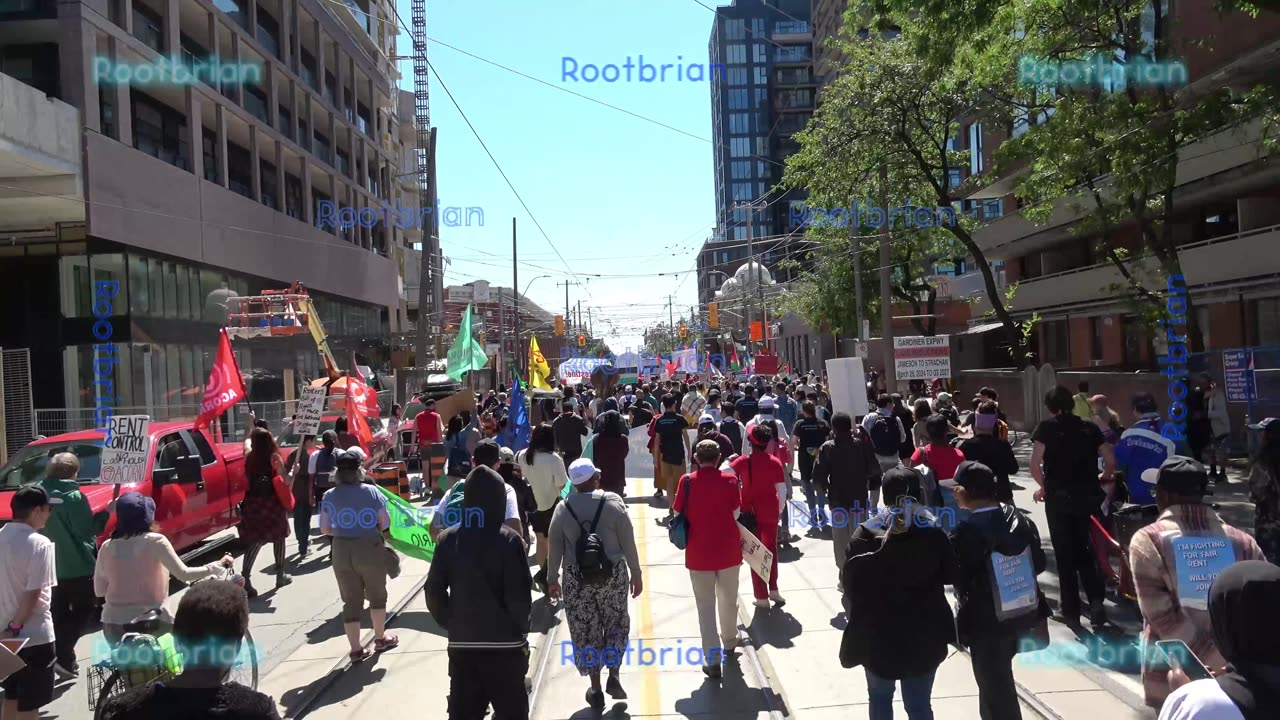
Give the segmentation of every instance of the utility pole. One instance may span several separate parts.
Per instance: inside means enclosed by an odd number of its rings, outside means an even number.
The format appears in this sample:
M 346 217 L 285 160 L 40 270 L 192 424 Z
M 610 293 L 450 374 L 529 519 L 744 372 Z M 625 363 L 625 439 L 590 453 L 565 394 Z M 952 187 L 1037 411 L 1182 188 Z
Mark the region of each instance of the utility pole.
M 590 307 L 588 307 L 588 333 L 594 337 L 593 328 L 592 312 Z
M 881 167 L 882 192 L 882 206 L 886 214 L 886 221 L 880 228 L 879 264 L 881 317 L 882 329 L 881 333 L 883 366 L 881 374 L 885 381 L 886 391 L 890 393 L 895 392 L 896 382 L 894 367 L 894 334 L 892 324 L 891 291 L 891 269 L 890 222 L 887 181 L 887 167 Z
M 669 295 L 668 301 L 669 317 L 669 330 L 671 334 L 672 344 L 673 349 L 675 345 L 676 331 L 674 324 L 673 307 L 673 296 Z
M 579 299 L 577 303 L 577 325 L 580 332 L 584 327 L 582 320 L 582 315 L 581 300 Z
M 849 236 L 852 247 L 853 257 L 855 295 L 856 332 L 860 341 L 866 342 L 869 338 L 861 337 L 864 320 L 864 297 L 862 271 L 862 260 L 859 235 L 860 227 L 850 216 L 857 217 L 852 208 L 850 212 L 845 214 L 849 221 Z M 857 200 L 852 201 L 856 204 Z
M 505 363 L 507 340 L 507 330 L 505 322 L 503 291 L 499 286 L 498 292 L 499 328 L 498 338 L 499 340 L 499 350 L 497 354 L 496 367 L 500 381 L 503 376 L 503 372 Z
M 519 305 L 520 300 L 518 292 L 517 236 L 516 219 L 512 217 L 512 243 L 513 295 L 514 316 L 516 371 L 524 377 L 523 349 L 520 340 L 520 331 L 521 325 Z

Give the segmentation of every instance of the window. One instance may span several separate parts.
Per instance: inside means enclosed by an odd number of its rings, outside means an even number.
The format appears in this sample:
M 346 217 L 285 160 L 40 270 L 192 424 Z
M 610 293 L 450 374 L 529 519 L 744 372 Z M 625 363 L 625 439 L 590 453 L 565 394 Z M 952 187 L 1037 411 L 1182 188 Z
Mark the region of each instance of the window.
M 982 136 L 982 127 L 981 123 L 972 123 L 968 129 L 968 148 L 970 151 L 970 175 L 976 175 L 982 172 L 984 167 Z
M 752 183 L 733 183 L 732 188 L 732 199 L 735 201 L 750 201 L 752 198 Z
M 747 113 L 734 113 L 730 115 L 730 132 L 736 134 L 745 134 L 750 133 L 750 115 Z
M 775 57 L 775 62 L 783 63 L 786 62 L 803 62 L 810 59 L 809 47 L 803 46 L 778 47 Z
M 754 93 L 754 107 L 763 108 L 768 106 L 769 97 L 767 88 L 755 88 Z
M 317 131 L 314 133 L 315 147 L 315 154 L 327 163 L 332 165 L 333 161 L 330 150 L 330 144 L 328 138 Z
M 202 466 L 208 466 L 217 463 L 217 457 L 207 439 L 203 433 L 198 431 L 192 431 L 191 436 L 201 459 Z
M 812 107 L 813 103 L 812 91 L 806 87 L 805 89 L 787 90 L 782 90 L 777 93 L 777 107 L 782 109 L 797 108 L 805 108 Z
M 279 210 L 280 206 L 278 200 L 276 166 L 272 163 L 260 159 L 260 173 L 261 203 L 275 210 Z
M 246 149 L 228 140 L 227 144 L 228 158 L 228 187 L 233 191 L 252 199 L 252 186 L 250 152 Z
M 1089 318 L 1091 337 L 1090 359 L 1099 361 L 1103 359 L 1103 337 L 1102 332 L 1103 318 L 1096 316 Z
M 337 85 L 335 76 L 326 70 L 325 75 L 325 81 L 324 96 L 333 104 L 337 106 L 339 99 L 337 91 Z
M 756 139 L 756 148 L 755 155 L 761 157 L 766 157 L 769 155 L 767 138 L 759 135 Z
M 292 125 L 292 113 L 282 105 L 278 107 L 279 125 L 279 131 L 286 137 L 292 140 L 294 137 Z
M 257 30 L 255 36 L 260 44 L 275 56 L 283 60 L 279 44 L 279 23 L 259 4 L 257 11 Z
M 187 446 L 180 433 L 174 432 L 160 438 L 157 442 L 157 453 L 153 470 L 174 470 L 178 458 L 187 456 Z
M 1010 137 L 1015 138 L 1020 137 L 1028 131 L 1030 124 L 1030 116 L 1029 112 L 1022 112 L 1015 116 L 1010 132 Z
M 731 157 L 740 158 L 744 158 L 751 155 L 750 148 L 750 138 L 731 138 L 730 143 L 730 153 Z
M 742 43 L 736 44 L 731 44 L 726 46 L 726 62 L 729 64 L 746 64 L 746 45 Z
M 301 219 L 302 192 L 302 186 L 301 182 L 298 178 L 291 174 L 286 173 L 285 182 L 285 189 L 286 213 L 291 217 L 297 219 Z
M 768 63 L 766 46 L 762 43 L 757 43 L 752 44 L 753 52 L 753 63 L 760 64 Z
M 748 109 L 748 91 L 744 89 L 740 90 L 729 90 L 729 108 L 733 110 L 743 110 Z
M 114 119 L 114 91 L 108 91 L 107 85 L 99 85 L 99 97 L 101 128 L 102 133 L 106 136 L 114 139 L 118 139 Z
M 185 127 L 185 118 L 181 115 L 137 90 L 133 90 L 131 96 L 133 107 L 134 133 L 134 147 L 147 154 L 184 169 L 188 169 L 183 131 Z
M 747 179 L 751 178 L 751 161 L 732 161 L 731 175 L 732 179 Z
M 357 103 L 356 108 L 356 122 L 357 126 L 362 132 L 371 137 L 373 136 L 370 120 L 370 112 L 368 108 L 361 103 Z
M 752 18 L 751 33 L 753 37 L 766 37 L 766 33 L 765 22 L 763 18 Z
M 244 94 L 243 98 L 244 108 L 259 119 L 265 122 L 269 122 L 267 99 L 266 94 L 258 87 L 248 84 L 243 85 Z
M 150 47 L 158 52 L 164 53 L 163 40 L 163 21 L 160 15 L 138 2 L 134 2 L 132 7 L 133 11 L 133 35 Z
M 728 86 L 742 86 L 747 84 L 747 72 L 746 68 L 736 67 L 731 67 L 727 69 Z
M 958 188 L 963 183 L 962 170 L 959 168 L 948 168 L 947 175 L 947 187 L 951 189 Z
M 301 49 L 301 74 L 306 83 L 312 87 L 312 89 L 319 91 L 319 86 L 316 73 L 316 62 L 315 58 L 310 52 L 305 49 Z
M 754 85 L 767 85 L 767 69 L 762 66 L 757 66 L 753 68 L 754 72 Z
M 983 204 L 983 212 L 984 218 L 988 220 L 1001 217 L 1002 215 L 1002 198 L 985 200 Z
M 221 10 L 230 17 L 242 27 L 248 30 L 248 14 L 243 4 L 242 0 L 214 0 L 213 5 Z
M 336 152 L 337 161 L 335 167 L 341 172 L 349 177 L 353 177 L 350 168 L 349 154 L 339 148 Z
M 745 23 L 744 19 L 728 19 L 724 24 L 726 40 L 743 40 L 746 38 Z

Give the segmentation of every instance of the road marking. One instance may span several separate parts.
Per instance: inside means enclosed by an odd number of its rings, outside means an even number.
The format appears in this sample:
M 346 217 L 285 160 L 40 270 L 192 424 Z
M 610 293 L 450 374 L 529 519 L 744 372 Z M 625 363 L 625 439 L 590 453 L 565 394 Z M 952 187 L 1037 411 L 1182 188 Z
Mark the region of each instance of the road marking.
M 637 665 L 641 667 L 642 689 L 642 712 L 638 715 L 653 716 L 661 714 L 660 695 L 657 672 L 652 665 Z M 643 579 L 644 570 L 648 567 L 647 558 L 647 542 L 649 527 L 647 510 L 649 506 L 647 502 L 636 505 L 638 525 L 641 530 L 636 546 Z M 638 617 L 639 625 L 637 637 L 644 638 L 653 638 L 652 608 L 650 601 L 652 590 L 647 587 L 638 599 Z M 644 487 L 645 479 L 640 477 L 640 497 L 645 497 L 649 489 Z

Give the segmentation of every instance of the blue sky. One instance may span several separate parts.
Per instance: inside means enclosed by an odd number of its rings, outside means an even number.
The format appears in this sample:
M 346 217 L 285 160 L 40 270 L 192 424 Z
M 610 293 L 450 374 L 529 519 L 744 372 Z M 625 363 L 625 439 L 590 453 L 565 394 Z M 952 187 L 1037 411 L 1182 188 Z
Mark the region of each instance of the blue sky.
M 650 0 L 625 3 L 566 0 L 550 5 L 506 0 L 429 0 L 427 14 L 428 58 L 532 213 L 526 212 L 433 74 L 431 78 L 431 121 L 438 129 L 438 165 L 440 206 L 478 206 L 484 208 L 484 226 L 441 228 L 447 285 L 485 278 L 496 285 L 511 286 L 511 217 L 517 218 L 520 244 L 520 290 L 539 274 L 555 275 L 534 281 L 528 296 L 551 312 L 564 312 L 564 288 L 555 286 L 570 273 L 533 221 L 535 217 L 584 286 L 570 288 L 570 299 L 592 309 L 596 335 L 603 335 L 617 352 L 638 345 L 641 328 L 667 316 L 667 295 L 675 293 L 676 317 L 696 302 L 696 276 L 656 277 L 654 273 L 693 269 L 698 248 L 711 231 L 715 220 L 709 84 L 700 82 L 666 82 L 561 82 L 562 57 L 571 56 L 580 64 L 622 64 L 643 54 L 645 63 L 708 63 L 707 45 L 715 14 L 694 0 Z M 439 45 L 435 39 L 548 82 L 667 124 L 702 139 L 696 139 L 546 86 Z M 402 87 L 412 90 L 413 61 L 401 61 Z M 397 0 L 403 19 L 411 21 L 409 0 Z M 401 55 L 411 55 L 410 37 L 400 36 Z M 645 277 L 588 278 L 591 273 Z M 611 319 L 617 332 L 610 332 L 600 316 Z

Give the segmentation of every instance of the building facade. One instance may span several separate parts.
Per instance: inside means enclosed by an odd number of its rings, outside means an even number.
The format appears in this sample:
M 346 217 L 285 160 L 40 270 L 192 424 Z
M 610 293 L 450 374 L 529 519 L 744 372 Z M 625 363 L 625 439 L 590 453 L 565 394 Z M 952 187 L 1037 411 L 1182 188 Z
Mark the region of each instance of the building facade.
M 392 4 L 383 0 L 346 0 L 345 5 L 320 0 L 21 0 L 0 5 L 0 65 L 7 99 L 14 83 L 71 107 L 78 117 L 71 126 L 0 122 L 0 139 L 20 157 L 0 158 L 0 182 L 15 188 L 2 202 L 24 209 L 0 214 L 0 233 L 18 239 L 0 251 L 0 289 L 12 309 L 0 333 L 0 346 L 31 348 L 35 406 L 79 408 L 93 401 L 93 366 L 113 344 L 115 405 L 156 411 L 199 402 L 228 293 L 251 295 L 301 280 L 310 291 L 337 352 L 357 351 L 372 365 L 386 358 L 388 337 L 408 321 L 401 299 L 403 251 L 422 241 L 421 234 L 382 221 L 345 228 L 322 219 L 322 203 L 358 210 L 383 207 L 413 194 L 404 184 L 405 124 L 393 57 L 397 24 Z M 245 376 L 263 379 L 264 393 L 290 368 L 300 378 L 318 375 L 320 359 L 312 343 L 261 340 L 236 344 Z M 54 127 L 61 147 L 75 145 L 78 163 L 24 175 L 11 168 L 29 166 Z M 181 66 L 193 71 L 212 60 L 225 71 L 144 82 L 140 70 L 126 83 L 101 68 Z M 95 304 L 95 288 L 105 280 L 119 284 L 109 307 Z

